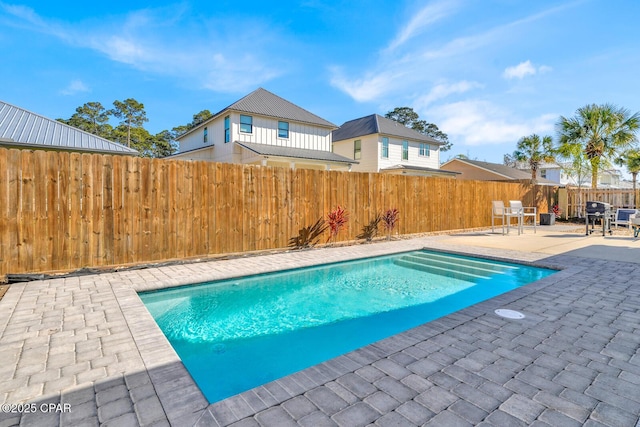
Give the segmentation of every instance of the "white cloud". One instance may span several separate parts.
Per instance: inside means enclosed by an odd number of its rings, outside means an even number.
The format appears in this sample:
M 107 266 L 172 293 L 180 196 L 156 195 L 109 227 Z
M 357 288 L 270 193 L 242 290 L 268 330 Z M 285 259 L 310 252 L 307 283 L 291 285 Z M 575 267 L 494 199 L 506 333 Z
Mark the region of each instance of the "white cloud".
M 84 84 L 81 80 L 72 80 L 67 87 L 59 91 L 63 95 L 74 95 L 78 93 L 85 92 L 90 92 L 90 88 Z
M 551 71 L 551 67 L 543 65 L 537 67 L 528 60 L 523 62 L 522 62 L 515 66 L 507 67 L 503 73 L 503 77 L 507 79 L 515 79 L 513 78 L 522 79 L 529 75 L 534 75 L 539 73 L 543 73 Z
M 530 16 L 491 28 L 486 31 L 467 36 L 456 37 L 437 45 L 432 41 L 425 43 L 425 37 L 416 37 L 427 30 L 432 21 L 429 14 L 421 12 L 436 10 L 433 17 L 439 19 L 452 12 L 454 8 L 447 8 L 443 3 L 432 3 L 404 25 L 406 29 L 399 31 L 387 48 L 383 51 L 375 65 L 367 67 L 365 72 L 360 75 L 351 75 L 344 68 L 336 66 L 328 67 L 331 77 L 330 82 L 333 86 L 346 93 L 358 102 L 381 101 L 392 93 L 395 99 L 400 94 L 406 96 L 419 88 L 432 86 L 444 73 L 460 71 L 460 61 L 471 62 L 472 53 L 480 53 L 485 46 L 493 47 L 507 39 L 509 35 L 516 27 L 534 22 L 548 15 L 561 10 L 568 5 L 551 8 Z M 549 71 L 550 67 L 542 66 L 536 71 L 541 72 Z M 404 49 L 393 49 L 402 45 Z M 426 102 L 433 101 L 427 97 Z
M 133 68 L 161 75 L 175 76 L 200 88 L 223 92 L 241 92 L 251 89 L 283 73 L 287 63 L 286 58 L 274 58 L 274 53 L 269 51 L 271 47 L 280 45 L 276 31 L 258 22 L 245 23 L 246 27 L 239 36 L 236 27 L 212 24 L 206 31 L 199 25 L 196 30 L 188 31 L 196 26 L 191 22 L 181 22 L 182 33 L 178 35 L 168 29 L 176 27 L 175 22 L 182 20 L 184 5 L 130 12 L 125 16 L 116 16 L 100 22 L 71 24 L 55 22 L 44 18 L 28 7 L 6 5 L 0 1 L 0 9 L 14 18 L 8 24 L 54 36 L 73 46 L 92 49 L 117 62 L 128 64 Z M 238 56 L 238 52 L 252 52 L 251 55 Z M 269 64 L 278 63 L 277 69 Z
M 471 146 L 488 145 L 494 145 L 511 142 L 515 143 L 522 137 L 533 133 L 544 134 L 552 133 L 558 114 L 545 114 L 529 119 L 524 119 L 517 117 L 490 102 L 479 100 L 469 100 L 443 105 L 427 111 L 431 121 L 438 123 L 439 128 L 458 143 Z
M 388 70 L 379 72 L 374 74 L 370 73 L 359 79 L 350 79 L 344 75 L 342 69 L 335 67 L 331 67 L 330 71 L 333 75 L 330 81 L 332 85 L 346 93 L 358 102 L 365 102 L 377 99 L 389 92 L 393 91 L 397 84 L 401 82 L 401 77 L 402 71 L 392 67 Z
M 402 45 L 410 39 L 420 34 L 430 25 L 454 13 L 459 8 L 459 2 L 451 0 L 441 0 L 428 4 L 416 13 L 412 13 L 413 17 L 405 24 L 388 46 L 386 50 L 393 50 Z
M 434 86 L 428 94 L 420 97 L 415 102 L 415 107 L 419 109 L 425 108 L 434 101 L 445 98 L 450 95 L 453 94 L 465 93 L 473 89 L 485 87 L 483 85 L 477 82 L 463 80 L 452 84 L 442 83 Z

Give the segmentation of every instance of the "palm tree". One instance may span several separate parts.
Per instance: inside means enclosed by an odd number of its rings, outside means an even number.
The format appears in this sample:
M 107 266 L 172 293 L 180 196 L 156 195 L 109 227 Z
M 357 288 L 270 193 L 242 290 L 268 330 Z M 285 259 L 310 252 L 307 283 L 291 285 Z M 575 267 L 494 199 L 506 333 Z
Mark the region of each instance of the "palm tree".
M 634 208 L 637 208 L 636 197 L 636 188 L 637 176 L 640 171 L 640 151 L 636 149 L 637 150 L 629 150 L 623 153 L 622 156 L 616 159 L 616 163 L 621 166 L 625 166 L 628 172 L 632 174 L 633 191 L 634 199 Z
M 637 140 L 636 133 L 640 126 L 640 115 L 636 113 L 632 115 L 624 108 L 618 108 L 610 104 L 597 105 L 591 104 L 578 109 L 574 118 L 566 118 L 562 116 L 556 126 L 559 137 L 559 149 L 569 153 L 574 148 L 581 148 L 591 165 L 592 177 L 592 188 L 596 189 L 600 163 L 614 158 L 626 149 L 630 148 Z
M 513 158 L 518 162 L 526 163 L 531 170 L 531 182 L 536 184 L 537 172 L 541 163 L 554 161 L 554 159 L 551 136 L 545 136 L 541 139 L 537 134 L 532 134 L 532 135 L 521 138 L 517 144 L 517 149 L 513 154 Z

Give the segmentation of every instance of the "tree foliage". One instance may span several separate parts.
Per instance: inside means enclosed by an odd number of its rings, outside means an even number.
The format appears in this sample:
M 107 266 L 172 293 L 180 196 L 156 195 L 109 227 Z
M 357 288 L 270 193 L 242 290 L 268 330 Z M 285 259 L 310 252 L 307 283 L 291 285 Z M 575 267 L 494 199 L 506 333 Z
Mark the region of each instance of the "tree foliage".
M 411 107 L 398 107 L 393 110 L 385 114 L 385 117 L 398 122 L 422 134 L 430 137 L 442 143 L 440 147 L 440 151 L 443 152 L 450 150 L 452 146 L 447 134 L 439 130 L 439 129 L 435 124 L 429 123 L 425 120 L 420 119 L 419 115 Z
M 582 152 L 590 164 L 592 188 L 597 188 L 598 174 L 602 165 L 617 158 L 623 152 L 633 147 L 637 140 L 636 133 L 640 127 L 640 115 L 636 113 L 632 115 L 626 109 L 607 104 L 599 105 L 591 104 L 578 109 L 574 117 L 568 118 L 561 116 L 559 121 L 556 125 L 559 137 L 559 150 L 566 153 L 573 153 Z
M 517 168 L 518 163 L 515 158 L 513 154 L 504 154 L 503 157 L 503 163 L 506 167 L 507 166 L 514 168 Z
M 99 102 L 88 102 L 77 108 L 75 113 L 68 119 L 57 119 L 58 121 L 109 140 L 123 144 L 135 149 L 140 152 L 143 157 L 165 157 L 177 152 L 176 136 L 175 127 L 172 131 L 164 130 L 154 135 L 144 128 L 144 124 L 148 121 L 143 104 L 134 99 L 130 98 L 123 101 L 114 101 L 114 109 L 108 110 Z M 205 120 L 212 115 L 206 109 L 194 116 L 194 121 L 186 126 L 190 126 L 198 120 Z M 121 119 L 119 125 L 114 128 L 108 121 L 113 117 Z
M 98 102 L 89 102 L 77 108 L 75 113 L 67 120 L 61 119 L 57 120 L 61 122 L 101 137 L 107 138 L 113 130 L 112 126 L 108 123 L 109 119 L 109 112 Z
M 640 171 L 640 150 L 636 149 L 631 149 L 624 152 L 620 157 L 615 160 L 617 165 L 624 166 L 627 170 L 632 176 L 633 189 L 634 199 L 634 208 L 637 208 L 637 202 L 635 199 L 636 192 L 637 176 Z
M 114 107 L 110 112 L 115 117 L 121 119 L 120 126 L 124 125 L 126 127 L 127 133 L 126 143 L 127 147 L 131 147 L 131 138 L 132 140 L 131 132 L 132 128 L 142 129 L 145 122 L 148 121 L 144 108 L 144 104 L 141 103 L 132 98 L 129 98 L 124 101 L 115 100 L 113 103 Z
M 553 141 L 551 136 L 545 136 L 541 138 L 537 134 L 533 134 L 520 139 L 517 144 L 517 148 L 512 157 L 515 161 L 527 164 L 531 171 L 531 179 L 532 183 L 536 183 L 537 178 L 537 174 L 540 164 L 554 161 L 555 157 L 553 151 Z
M 556 160 L 558 160 L 562 170 L 570 177 L 575 177 L 576 184 L 580 189 L 587 178 L 591 173 L 591 165 L 580 146 L 574 145 L 561 145 L 555 149 Z

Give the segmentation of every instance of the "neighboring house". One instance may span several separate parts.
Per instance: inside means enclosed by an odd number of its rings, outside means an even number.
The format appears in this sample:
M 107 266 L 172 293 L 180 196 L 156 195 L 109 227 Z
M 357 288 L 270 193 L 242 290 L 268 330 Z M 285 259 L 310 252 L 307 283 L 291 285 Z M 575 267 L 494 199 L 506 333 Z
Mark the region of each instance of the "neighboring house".
M 608 169 L 606 170 L 601 170 L 598 176 L 598 188 L 621 188 L 623 179 L 621 171 L 614 169 Z
M 521 170 L 501 164 L 492 163 L 466 159 L 455 158 L 443 164 L 440 169 L 460 173 L 457 179 L 470 180 L 493 181 L 511 181 L 526 182 L 531 180 L 531 172 Z M 545 185 L 559 185 L 559 183 L 543 178 L 538 178 L 538 184 Z
M 338 127 L 330 122 L 264 89 L 260 88 L 215 114 L 210 118 L 177 138 L 179 145 L 179 152 L 170 157 L 174 158 L 285 167 L 290 168 L 348 170 L 355 161 L 331 152 L 331 132 Z
M 19 107 L 0 101 L 0 147 L 11 148 L 59 150 L 111 154 L 138 155 L 139 153 L 135 150 L 73 127 L 28 111 Z
M 439 168 L 440 150 L 442 143 L 432 138 L 419 133 L 395 121 L 376 114 L 367 116 L 349 121 L 333 132 L 333 152 L 359 163 L 353 165 L 352 170 L 360 172 L 375 172 L 414 175 L 447 177 L 454 178 L 458 173 L 449 171 L 443 171 Z
M 541 164 L 538 170 L 538 177 L 547 179 L 562 185 L 578 186 L 591 188 L 591 174 L 588 170 L 580 179 L 574 174 L 570 174 L 567 167 L 564 167 L 565 164 L 550 163 Z M 614 169 L 604 169 L 599 171 L 598 178 L 598 188 L 627 188 L 627 186 L 623 181 L 623 177 L 621 171 Z

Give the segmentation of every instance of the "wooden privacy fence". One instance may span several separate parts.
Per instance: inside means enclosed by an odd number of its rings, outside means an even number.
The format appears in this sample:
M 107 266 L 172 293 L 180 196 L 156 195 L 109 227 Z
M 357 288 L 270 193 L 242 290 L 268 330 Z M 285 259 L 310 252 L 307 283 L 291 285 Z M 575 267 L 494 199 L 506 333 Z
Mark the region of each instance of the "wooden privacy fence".
M 338 240 L 352 240 L 376 214 L 391 207 L 400 211 L 397 233 L 402 234 L 471 228 L 490 225 L 490 201 L 517 199 L 528 205 L 535 203 L 542 212 L 546 212 L 551 189 L 520 184 L 470 181 L 381 174 L 275 168 L 243 165 L 48 151 L 10 150 L 2 148 L 0 152 L 0 275 L 52 271 L 67 271 L 85 267 L 110 266 L 286 247 L 289 239 L 302 227 L 310 225 L 339 204 L 348 210 L 350 217 L 347 228 L 338 234 Z
M 576 188 L 567 188 L 567 213 L 569 217 L 577 218 L 584 218 L 585 205 L 587 201 L 598 201 L 608 203 L 614 208 L 635 208 L 636 200 L 640 201 L 637 193 L 634 197 L 634 191 L 631 189 L 598 189 L 584 188 L 580 189 Z

